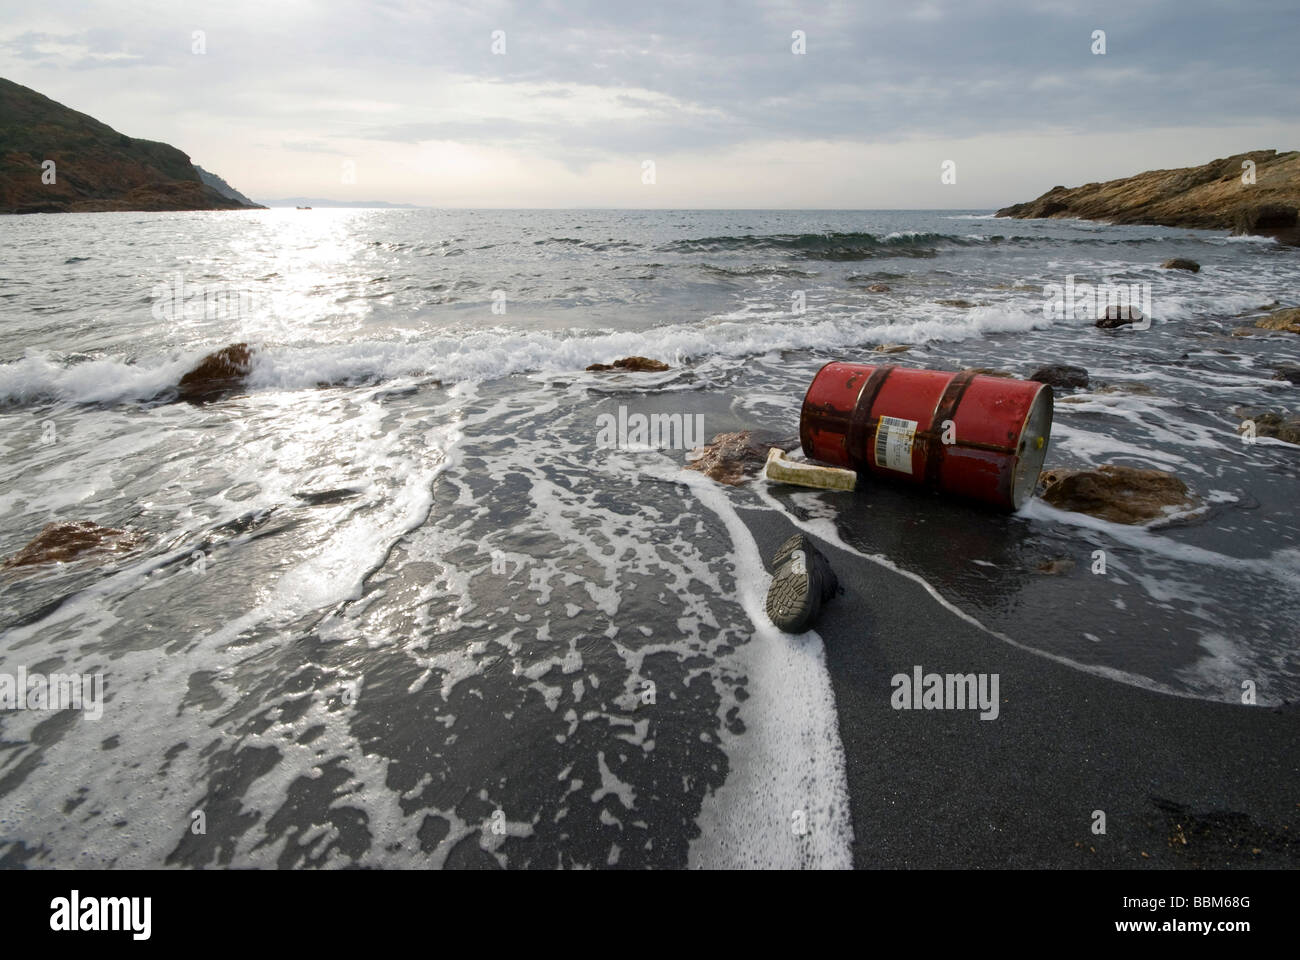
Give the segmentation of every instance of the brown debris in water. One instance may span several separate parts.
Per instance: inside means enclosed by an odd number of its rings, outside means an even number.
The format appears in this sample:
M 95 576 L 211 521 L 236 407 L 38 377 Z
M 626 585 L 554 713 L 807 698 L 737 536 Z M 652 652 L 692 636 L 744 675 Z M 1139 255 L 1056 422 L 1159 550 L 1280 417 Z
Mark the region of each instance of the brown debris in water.
M 745 431 L 716 434 L 710 443 L 691 452 L 695 459 L 685 465 L 685 469 L 696 470 L 719 482 L 731 485 L 739 485 L 764 468 L 769 448 L 777 447 L 787 452 L 799 445 L 799 439 Z
M 639 356 L 633 356 L 614 361 L 612 364 L 604 364 L 596 363 L 584 368 L 588 371 L 602 371 L 621 370 L 627 372 L 660 372 L 670 369 L 669 365 L 660 361 Z
M 1094 470 L 1051 469 L 1041 473 L 1040 482 L 1044 487 L 1041 496 L 1044 501 L 1060 509 L 1083 513 L 1117 523 L 1140 524 L 1167 516 L 1169 507 L 1188 509 L 1198 503 L 1179 478 L 1165 471 L 1154 469 L 1140 469 L 1121 465 L 1105 464 Z
M 124 552 L 134 547 L 142 540 L 142 536 L 134 531 L 104 527 L 92 522 L 54 522 L 46 525 L 34 539 L 2 564 L 5 568 L 71 561 L 94 553 Z

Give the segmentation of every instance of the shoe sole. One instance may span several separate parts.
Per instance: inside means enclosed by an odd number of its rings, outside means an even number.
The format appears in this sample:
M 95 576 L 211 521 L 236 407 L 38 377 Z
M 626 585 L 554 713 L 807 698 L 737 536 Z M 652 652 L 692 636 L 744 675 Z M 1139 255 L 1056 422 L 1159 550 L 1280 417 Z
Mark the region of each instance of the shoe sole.
M 835 596 L 838 590 L 838 579 L 826 558 L 806 535 L 800 533 L 793 535 L 779 547 L 772 561 L 774 570 L 779 570 L 786 562 L 792 558 L 796 550 L 802 550 L 804 554 L 804 566 L 816 568 L 816 578 L 821 587 L 821 602 L 825 603 Z
M 777 571 L 769 588 L 766 599 L 766 612 L 773 623 L 785 632 L 794 633 L 804 633 L 820 612 L 821 594 L 815 590 L 806 567 L 803 572 L 798 572 L 793 558 L 789 558 Z

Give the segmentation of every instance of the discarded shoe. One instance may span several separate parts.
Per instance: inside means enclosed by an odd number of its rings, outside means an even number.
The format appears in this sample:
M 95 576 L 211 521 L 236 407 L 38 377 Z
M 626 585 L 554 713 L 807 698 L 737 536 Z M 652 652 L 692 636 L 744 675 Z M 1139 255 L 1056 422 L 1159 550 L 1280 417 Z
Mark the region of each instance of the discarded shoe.
M 772 563 L 773 569 L 779 569 L 797 550 L 802 551 L 805 563 L 810 557 L 819 569 L 817 575 L 823 585 L 821 597 L 824 603 L 832 598 L 838 590 L 838 580 L 825 556 L 819 551 L 811 539 L 800 532 L 792 536 L 779 547 L 773 557 Z
M 766 598 L 766 610 L 773 623 L 785 632 L 801 633 L 808 629 L 820 614 L 822 606 L 834 596 L 838 589 L 838 581 L 826 558 L 817 550 L 810 539 L 802 534 L 796 534 L 787 540 L 778 550 L 773 559 L 775 573 Z

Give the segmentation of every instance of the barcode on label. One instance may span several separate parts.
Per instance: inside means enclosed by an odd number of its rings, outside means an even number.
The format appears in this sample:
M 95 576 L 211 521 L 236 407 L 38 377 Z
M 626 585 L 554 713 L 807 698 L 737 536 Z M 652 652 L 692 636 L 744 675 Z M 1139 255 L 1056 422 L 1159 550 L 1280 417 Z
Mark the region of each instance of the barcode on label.
M 875 461 L 877 466 L 912 474 L 912 446 L 918 423 L 912 420 L 882 416 L 878 423 L 875 440 Z

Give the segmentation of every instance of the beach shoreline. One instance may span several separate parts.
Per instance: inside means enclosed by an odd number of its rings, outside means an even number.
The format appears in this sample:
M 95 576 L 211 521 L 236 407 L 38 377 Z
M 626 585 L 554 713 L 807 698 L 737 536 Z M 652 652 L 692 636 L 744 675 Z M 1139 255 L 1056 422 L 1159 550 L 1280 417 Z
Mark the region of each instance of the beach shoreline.
M 1002 641 L 944 608 L 915 581 L 827 542 L 819 541 L 846 592 L 827 606 L 814 629 L 822 637 L 838 713 L 854 827 L 855 868 L 1158 868 L 1295 868 L 1300 856 L 1300 705 L 1240 706 L 1160 693 L 1090 675 Z M 971 710 L 894 710 L 890 679 L 917 666 L 927 671 L 999 674 L 1002 703 L 997 718 L 983 721 Z M 766 556 L 799 527 L 786 514 L 741 508 L 740 514 Z M 1105 834 L 1093 833 L 1097 810 L 1105 812 Z

